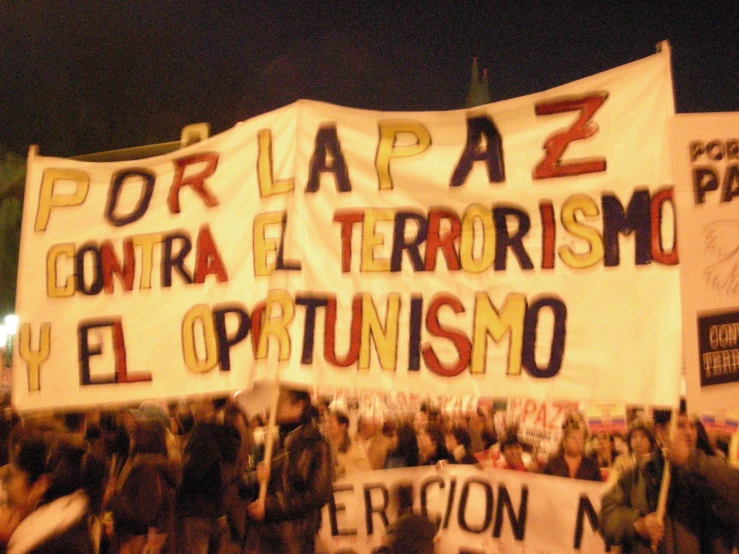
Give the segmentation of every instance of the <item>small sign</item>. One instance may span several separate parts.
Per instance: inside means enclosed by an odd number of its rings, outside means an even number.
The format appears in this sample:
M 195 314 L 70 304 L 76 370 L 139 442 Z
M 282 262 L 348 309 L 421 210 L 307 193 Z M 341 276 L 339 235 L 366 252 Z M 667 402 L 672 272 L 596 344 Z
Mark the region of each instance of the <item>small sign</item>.
M 700 386 L 704 387 L 713 385 L 739 382 L 739 311 L 733 311 L 709 315 L 699 315 L 698 320 L 700 367 Z

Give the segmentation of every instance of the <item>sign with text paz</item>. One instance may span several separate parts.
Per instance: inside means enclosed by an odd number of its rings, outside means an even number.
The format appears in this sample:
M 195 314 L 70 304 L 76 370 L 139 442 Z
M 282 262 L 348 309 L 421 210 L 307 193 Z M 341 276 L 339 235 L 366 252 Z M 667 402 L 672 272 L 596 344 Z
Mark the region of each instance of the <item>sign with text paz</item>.
M 664 52 L 548 91 L 467 110 L 414 113 L 364 111 L 304 100 L 241 123 L 232 129 L 174 153 L 132 162 L 96 163 L 29 155 L 16 310 L 21 317 L 12 399 L 22 409 L 121 402 L 238 390 L 257 380 L 273 378 L 278 365 L 285 380 L 325 388 L 408 391 L 419 394 L 578 399 L 664 404 L 677 398 L 680 329 L 677 254 L 667 128 L 673 110 L 669 52 Z
M 681 260 L 680 268 L 681 280 L 686 396 L 689 411 L 709 414 L 739 406 L 739 197 L 739 113 L 677 115 L 671 125 L 671 135 Z

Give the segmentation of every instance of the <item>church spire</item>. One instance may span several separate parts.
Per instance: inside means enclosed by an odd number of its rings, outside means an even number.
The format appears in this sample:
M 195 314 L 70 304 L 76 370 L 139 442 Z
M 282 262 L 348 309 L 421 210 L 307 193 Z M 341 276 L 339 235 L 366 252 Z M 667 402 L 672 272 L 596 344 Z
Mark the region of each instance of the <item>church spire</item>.
M 483 72 L 482 79 L 480 79 L 478 63 L 478 59 L 476 56 L 473 61 L 469 90 L 466 98 L 465 107 L 470 108 L 490 103 L 490 98 L 488 84 L 488 71 L 486 68 Z

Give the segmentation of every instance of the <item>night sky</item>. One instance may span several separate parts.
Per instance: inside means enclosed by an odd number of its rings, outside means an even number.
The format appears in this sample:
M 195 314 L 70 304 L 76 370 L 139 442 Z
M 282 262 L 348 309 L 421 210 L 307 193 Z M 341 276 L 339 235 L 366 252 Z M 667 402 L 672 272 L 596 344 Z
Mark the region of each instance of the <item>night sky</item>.
M 305 1 L 277 2 L 222 0 L 151 2 L 118 1 L 6 0 L 0 8 L 0 91 L 1 143 L 25 155 L 30 144 L 38 144 L 42 155 L 68 156 L 178 139 L 182 126 L 206 120 L 217 134 L 239 121 L 305 98 L 361 108 L 385 110 L 444 110 L 464 107 L 473 57 L 478 57 L 481 68 L 489 68 L 492 102 L 544 90 L 651 55 L 657 43 L 666 39 L 671 43 L 677 112 L 739 111 L 739 8 L 732 2 L 700 2 L 688 7 L 679 2 L 593 2 L 583 11 L 562 2 L 459 2 Z

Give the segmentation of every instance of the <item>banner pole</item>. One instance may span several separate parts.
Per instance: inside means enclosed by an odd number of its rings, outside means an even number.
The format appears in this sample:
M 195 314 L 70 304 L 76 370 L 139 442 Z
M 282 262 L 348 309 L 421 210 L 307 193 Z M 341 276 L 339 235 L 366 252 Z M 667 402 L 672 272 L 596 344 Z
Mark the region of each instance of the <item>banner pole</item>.
M 656 515 L 660 522 L 663 523 L 666 510 L 666 506 L 670 484 L 671 474 L 671 464 L 665 457 L 663 472 L 657 504 Z M 669 441 L 674 440 L 676 430 L 678 409 L 677 411 L 674 406 L 671 411 L 670 424 L 668 434 Z M 652 544 L 652 550 L 656 552 L 657 546 L 656 544 Z
M 274 433 L 276 426 L 276 414 L 279 395 L 279 377 L 275 378 L 270 405 L 269 419 L 265 439 L 265 449 L 263 462 L 269 467 L 271 463 L 274 441 Z M 266 497 L 268 480 L 260 483 L 258 500 L 264 501 Z

